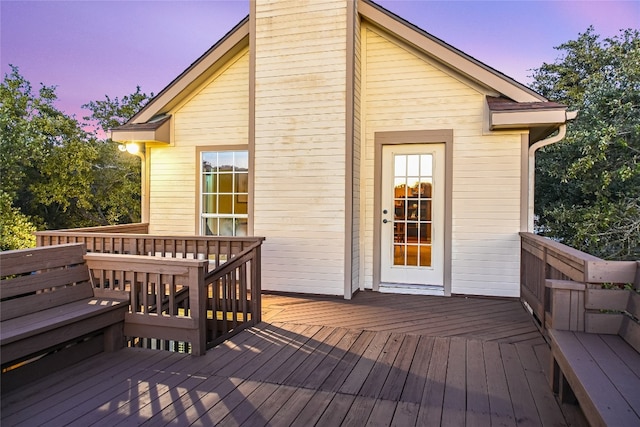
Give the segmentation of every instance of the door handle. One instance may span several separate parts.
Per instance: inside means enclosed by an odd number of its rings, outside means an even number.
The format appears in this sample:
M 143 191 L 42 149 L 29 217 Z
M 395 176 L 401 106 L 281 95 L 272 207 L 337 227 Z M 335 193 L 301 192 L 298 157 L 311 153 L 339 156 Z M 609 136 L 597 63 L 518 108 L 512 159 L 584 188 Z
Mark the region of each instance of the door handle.
M 383 223 L 385 224 L 389 222 L 387 219 L 383 219 Z

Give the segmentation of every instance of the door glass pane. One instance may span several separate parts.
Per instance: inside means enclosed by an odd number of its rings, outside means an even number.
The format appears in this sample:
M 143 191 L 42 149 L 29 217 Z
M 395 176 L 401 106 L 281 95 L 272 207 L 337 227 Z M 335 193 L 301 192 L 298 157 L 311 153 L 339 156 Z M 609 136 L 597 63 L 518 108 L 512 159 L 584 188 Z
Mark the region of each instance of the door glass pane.
M 423 267 L 427 267 L 431 266 L 431 250 L 432 246 L 428 245 L 421 245 L 420 248 L 420 252 L 419 265 Z
M 418 250 L 419 246 L 417 245 L 407 245 L 406 248 L 406 266 L 418 266 Z
M 393 265 L 404 266 L 427 267 L 431 266 L 432 202 L 433 162 L 433 156 L 429 154 L 394 154 L 394 238 Z
M 420 174 L 420 156 L 416 155 L 409 155 L 407 156 L 402 156 L 407 158 L 407 175 L 410 176 L 419 176 Z

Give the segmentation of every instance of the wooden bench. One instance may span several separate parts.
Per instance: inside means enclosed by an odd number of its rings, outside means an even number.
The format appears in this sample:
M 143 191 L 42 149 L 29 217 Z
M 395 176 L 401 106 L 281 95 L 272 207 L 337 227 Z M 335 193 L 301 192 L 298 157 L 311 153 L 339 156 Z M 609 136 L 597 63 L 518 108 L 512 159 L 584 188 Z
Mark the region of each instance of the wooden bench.
M 638 321 L 640 314 L 640 295 L 634 290 L 589 289 L 586 285 L 569 281 L 547 280 L 551 301 L 551 312 L 547 314 L 548 334 L 551 344 L 552 362 L 550 380 L 554 392 L 558 393 L 560 400 L 567 403 L 578 402 L 588 422 L 593 426 L 640 426 L 640 325 Z
M 24 250 L 0 252 L 0 355 L 2 367 L 2 393 L 27 381 L 32 377 L 36 378 L 52 370 L 65 366 L 102 351 L 113 351 L 125 345 L 123 331 L 125 314 L 128 310 L 128 299 L 116 299 L 93 289 L 89 271 L 84 259 L 85 249 L 84 244 L 68 244 Z

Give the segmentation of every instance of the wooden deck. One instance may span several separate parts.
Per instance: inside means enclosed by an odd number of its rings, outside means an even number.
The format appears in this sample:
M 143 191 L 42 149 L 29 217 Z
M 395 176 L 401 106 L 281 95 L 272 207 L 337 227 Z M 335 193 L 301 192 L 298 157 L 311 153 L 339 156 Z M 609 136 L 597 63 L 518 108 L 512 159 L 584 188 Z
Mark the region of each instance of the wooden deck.
M 393 295 L 364 292 L 349 301 L 333 299 L 265 295 L 263 299 L 263 323 L 245 331 L 200 357 L 140 349 L 127 349 L 111 354 L 102 354 L 2 397 L 2 425 L 209 425 L 287 426 L 292 425 L 347 425 L 452 426 L 527 425 L 560 426 L 568 424 L 547 383 L 544 371 L 548 365 L 549 349 L 518 301 L 471 298 L 451 298 Z

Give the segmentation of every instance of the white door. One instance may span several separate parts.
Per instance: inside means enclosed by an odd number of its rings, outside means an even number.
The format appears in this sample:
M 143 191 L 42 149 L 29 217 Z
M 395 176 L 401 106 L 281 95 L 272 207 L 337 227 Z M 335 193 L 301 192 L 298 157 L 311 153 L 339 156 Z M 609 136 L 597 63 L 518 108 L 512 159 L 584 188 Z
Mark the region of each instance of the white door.
M 407 145 L 383 145 L 382 172 L 381 217 L 381 286 L 390 285 L 411 285 L 414 289 L 440 287 L 444 285 L 444 177 L 445 153 L 444 144 L 409 144 Z

